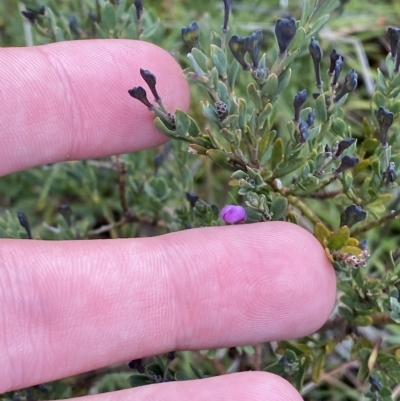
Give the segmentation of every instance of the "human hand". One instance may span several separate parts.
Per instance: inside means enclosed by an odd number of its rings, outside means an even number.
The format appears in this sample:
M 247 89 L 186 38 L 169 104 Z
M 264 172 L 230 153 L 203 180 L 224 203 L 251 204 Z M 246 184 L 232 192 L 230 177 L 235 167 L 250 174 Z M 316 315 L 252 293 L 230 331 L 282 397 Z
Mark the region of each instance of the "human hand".
M 0 393 L 72 375 L 105 366 L 174 350 L 192 350 L 234 346 L 301 337 L 315 331 L 324 323 L 332 309 L 336 293 L 334 272 L 317 240 L 300 227 L 281 221 L 248 225 L 194 229 L 153 238 L 54 242 L 0 239 L 0 354 L 2 358 Z M 0 175 L 41 164 L 119 154 L 155 146 L 167 139 L 153 127 L 153 116 L 127 94 L 126 90 L 140 82 L 139 67 L 148 68 L 157 75 L 159 91 L 169 109 L 188 108 L 189 92 L 178 65 L 166 52 L 148 43 L 121 40 L 66 42 L 24 49 L 0 49 L 0 70 L 3 76 L 0 91 L 0 135 L 2 139 Z M 90 400 L 207 400 L 214 399 L 241 400 L 301 400 L 300 395 L 282 378 L 263 372 L 247 372 L 194 381 L 165 383 L 91 397 Z

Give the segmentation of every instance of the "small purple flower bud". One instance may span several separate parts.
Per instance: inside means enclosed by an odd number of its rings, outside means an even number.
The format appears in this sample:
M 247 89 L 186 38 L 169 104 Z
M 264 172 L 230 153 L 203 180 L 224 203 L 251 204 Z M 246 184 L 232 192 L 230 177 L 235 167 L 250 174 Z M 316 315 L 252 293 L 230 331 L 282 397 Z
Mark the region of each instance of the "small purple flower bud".
M 168 353 L 167 356 L 167 360 L 170 361 L 174 360 L 175 358 L 175 351 L 172 351 Z
M 34 25 L 37 22 L 36 17 L 36 13 L 33 11 L 29 9 L 28 9 L 21 11 L 21 13 L 25 18 L 29 20 L 30 23 Z
M 329 75 L 333 75 L 335 68 L 336 61 L 341 57 L 336 51 L 334 48 L 330 54 L 330 66 L 328 72 Z
M 245 39 L 245 48 L 249 53 L 253 63 L 253 69 L 257 69 L 259 65 L 259 54 L 263 41 L 263 35 L 261 30 L 257 30 L 247 37 Z
M 299 122 L 300 116 L 301 108 L 305 102 L 307 98 L 307 91 L 306 89 L 302 89 L 304 90 L 300 91 L 295 95 L 293 103 L 294 109 L 294 120 L 295 122 Z
M 357 86 L 358 82 L 358 76 L 354 69 L 351 69 L 347 74 L 345 78 L 345 81 L 340 91 L 335 97 L 333 100 L 335 104 L 336 103 L 345 95 L 355 90 Z
M 389 41 L 390 49 L 391 54 L 392 58 L 395 58 L 397 54 L 397 47 L 400 40 L 400 29 L 398 28 L 389 27 L 388 30 Z
M 38 15 L 44 16 L 46 12 L 46 8 L 45 5 L 43 5 L 39 8 L 38 13 Z
M 148 86 L 154 97 L 156 102 L 160 102 L 161 99 L 157 92 L 156 85 L 156 76 L 148 70 L 140 69 L 140 73 L 142 77 Z
M 380 392 L 382 389 L 382 385 L 375 376 L 371 375 L 369 377 L 369 381 L 371 386 L 370 390 L 372 391 L 370 392 Z
M 338 143 L 338 147 L 336 152 L 334 156 L 335 158 L 339 158 L 345 150 L 351 146 L 355 141 L 355 138 L 346 138 Z
M 72 15 L 69 19 L 69 28 L 71 32 L 79 38 L 80 38 L 81 34 L 79 30 L 78 21 L 76 16 L 74 15 Z
M 400 67 L 400 39 L 397 44 L 397 51 L 395 64 L 394 71 L 395 73 L 399 73 Z
M 347 156 L 344 156 L 339 167 L 335 170 L 335 173 L 339 174 L 353 167 L 358 164 L 359 160 L 360 159 L 354 156 L 350 156 L 346 155 Z
M 196 193 L 192 192 L 186 192 L 186 198 L 190 204 L 191 207 L 195 207 L 196 202 L 199 200 L 199 196 Z
M 395 164 L 392 162 L 390 162 L 388 168 L 384 171 L 383 172 L 382 176 L 384 185 L 388 186 L 396 181 L 397 177 L 395 170 Z
M 149 101 L 147 97 L 147 94 L 144 88 L 140 86 L 139 87 L 135 87 L 127 91 L 129 92 L 130 96 L 138 100 L 144 104 L 148 109 L 152 110 L 154 107 Z
M 184 42 L 190 49 L 195 48 L 199 48 L 199 27 L 196 21 L 193 21 L 190 25 L 183 27 L 181 31 L 181 35 L 182 39 Z
M 228 29 L 229 16 L 231 11 L 232 1 L 230 0 L 223 0 L 224 4 L 224 20 L 222 29 L 225 33 Z
M 344 60 L 342 56 L 341 57 L 340 55 L 335 64 L 332 82 L 331 85 L 332 87 L 336 87 L 338 84 L 339 77 L 343 67 Z
M 389 110 L 381 106 L 377 111 L 376 113 L 376 117 L 378 121 L 380 130 L 380 137 L 381 147 L 385 148 L 388 146 L 387 139 L 388 131 L 391 126 L 393 123 L 394 117 L 393 113 Z
M 246 38 L 241 37 L 236 35 L 233 35 L 230 39 L 228 44 L 231 51 L 235 59 L 240 63 L 244 70 L 249 70 L 250 66 L 245 59 L 245 55 L 247 51 L 246 46 Z
M 17 212 L 18 219 L 20 224 L 25 230 L 27 234 L 27 238 L 29 239 L 31 239 L 33 238 L 31 232 L 30 225 L 27 216 L 22 212 Z
M 362 250 L 367 250 L 368 248 L 368 243 L 366 239 L 362 240 L 359 244 L 359 248 Z
M 135 0 L 134 3 L 134 5 L 136 9 L 136 17 L 138 21 L 140 20 L 143 12 L 143 7 L 142 0 Z
M 318 41 L 316 40 L 312 37 L 311 40 L 309 47 L 309 51 L 313 61 L 315 74 L 316 78 L 316 84 L 318 88 L 321 88 L 323 84 L 321 78 L 321 76 L 320 67 L 323 53 Z
M 245 221 L 246 219 L 246 213 L 245 209 L 241 206 L 235 205 L 227 205 L 222 209 L 220 214 L 222 219 L 227 223 L 232 224 L 241 223 Z
M 278 19 L 275 26 L 275 36 L 276 36 L 279 48 L 279 55 L 282 56 L 285 54 L 290 43 L 294 37 L 296 33 L 296 29 L 295 18 L 289 19 Z
M 327 144 L 326 144 L 324 149 L 325 157 L 328 158 L 332 157 L 332 152 L 330 146 Z
M 366 219 L 367 213 L 361 207 L 354 204 L 352 204 L 352 205 L 348 207 L 341 213 L 340 220 L 340 226 L 344 226 L 345 225 L 349 227 L 349 228 L 353 226 L 355 224 L 362 221 Z
M 301 120 L 298 127 L 299 129 L 298 139 L 299 143 L 304 143 L 306 142 L 309 135 L 309 127 L 306 121 Z
M 316 115 L 314 110 L 312 110 L 308 115 L 307 120 L 307 122 L 306 120 L 308 126 L 311 127 L 312 127 L 315 121 Z
M 129 368 L 134 369 L 135 369 L 140 373 L 144 373 L 145 370 L 142 364 L 142 359 L 135 359 L 128 363 Z

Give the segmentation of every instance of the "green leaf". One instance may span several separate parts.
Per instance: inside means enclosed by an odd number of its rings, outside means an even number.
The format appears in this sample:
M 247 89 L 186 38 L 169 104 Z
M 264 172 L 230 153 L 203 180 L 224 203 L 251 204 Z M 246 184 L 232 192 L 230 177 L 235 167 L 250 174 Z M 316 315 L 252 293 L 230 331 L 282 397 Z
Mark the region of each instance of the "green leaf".
M 236 59 L 233 59 L 228 68 L 228 81 L 229 87 L 233 90 L 235 86 L 237 76 L 240 70 L 240 65 L 237 61 Z
M 309 38 L 315 35 L 328 21 L 330 17 L 330 14 L 327 14 L 323 15 L 314 22 L 311 24 L 311 28 L 307 34 L 307 38 Z
M 228 154 L 226 152 L 219 149 L 211 149 L 207 150 L 206 155 L 215 163 L 219 166 L 225 169 L 232 171 L 236 171 L 238 169 L 229 162 L 230 158 Z
M 262 111 L 258 116 L 257 118 L 257 122 L 259 129 L 263 129 L 265 124 L 266 123 L 268 118 L 272 111 L 272 104 L 268 102 Z
M 274 140 L 276 135 L 276 131 L 274 129 L 273 131 L 265 132 L 262 136 L 259 143 L 258 150 L 258 156 L 259 160 L 263 160 L 263 158 L 265 154 Z
M 349 309 L 345 307 L 339 306 L 338 309 L 339 314 L 344 318 L 347 320 L 351 321 L 355 319 L 355 317 L 353 313 Z
M 129 377 L 129 382 L 132 387 L 137 387 L 149 384 L 151 383 L 151 381 L 148 377 L 147 375 L 141 374 L 136 374 L 138 375 L 133 375 Z
M 338 250 L 342 248 L 342 247 L 346 245 L 350 237 L 350 231 L 348 227 L 347 226 L 343 226 L 338 229 L 338 230 L 331 234 L 328 240 L 327 247 L 332 250 Z
M 385 94 L 387 90 L 387 85 L 386 80 L 380 69 L 378 69 L 377 76 L 377 85 L 376 87 L 377 91 L 381 92 L 381 93 Z
M 215 108 L 208 103 L 204 104 L 202 101 L 203 111 L 203 115 L 209 120 L 216 124 L 217 127 L 221 129 L 222 128 L 223 128 L 221 123 L 216 112 Z
M 211 59 L 214 65 L 217 69 L 220 76 L 222 76 L 226 75 L 227 69 L 227 60 L 225 52 L 219 47 L 216 46 L 212 44 L 210 47 L 210 53 Z
M 274 170 L 283 159 L 283 149 L 284 151 L 282 138 L 278 138 L 274 143 L 273 145 L 272 152 L 271 161 L 270 159 L 271 166 L 271 170 Z
M 191 53 L 193 56 L 195 60 L 201 69 L 206 73 L 212 68 L 212 64 L 210 59 L 200 50 L 196 48 L 192 48 Z
M 316 118 L 322 123 L 324 123 L 327 119 L 327 110 L 325 101 L 325 97 L 322 93 L 316 100 L 315 106 L 316 114 Z
M 154 23 L 146 27 L 140 35 L 140 39 L 143 40 L 151 38 L 152 36 L 156 34 L 157 30 L 161 27 L 161 23 L 160 19 L 156 19 L 158 20 Z
M 286 68 L 279 76 L 278 81 L 278 86 L 274 96 L 278 96 L 286 87 L 290 80 L 291 76 L 291 70 L 290 68 Z
M 249 98 L 253 103 L 255 108 L 259 110 L 263 109 L 262 108 L 262 104 L 260 96 L 254 83 L 252 81 L 247 87 L 247 94 Z
M 271 73 L 262 88 L 261 93 L 266 96 L 270 100 L 272 100 L 278 88 L 278 78 L 276 74 L 272 73 Z
M 115 30 L 116 23 L 116 19 L 114 6 L 110 3 L 107 2 L 104 6 L 101 11 L 101 24 L 108 33 Z
M 384 96 L 381 92 L 376 91 L 373 95 L 373 97 L 372 98 L 377 108 L 385 106 L 386 100 Z
M 275 178 L 279 178 L 284 176 L 296 170 L 302 166 L 307 160 L 305 157 L 299 157 L 294 160 L 288 160 L 281 162 L 273 172 L 273 174 Z
M 287 210 L 288 202 L 287 198 L 281 196 L 277 198 L 274 201 L 271 206 L 270 211 L 273 217 L 273 220 L 280 220 L 284 218 L 286 210 Z
M 347 135 L 347 128 L 346 124 L 343 120 L 339 118 L 335 118 L 332 122 L 331 126 L 331 130 L 335 135 L 340 137 L 341 138 L 345 138 Z
M 288 46 L 288 51 L 291 52 L 295 51 L 296 49 L 301 48 L 304 44 L 306 40 L 306 33 L 303 27 L 302 27 L 298 29 L 297 30 L 295 36 L 290 43 L 289 48 Z
M 177 135 L 183 137 L 187 137 L 188 133 L 191 123 L 189 116 L 183 111 L 179 109 L 177 109 L 175 113 L 175 117 L 176 131 Z
M 301 18 L 299 26 L 302 27 L 304 27 L 305 26 L 313 11 L 314 7 L 314 1 L 308 0 L 304 0 L 303 2 L 303 6 L 302 11 Z
M 325 247 L 326 245 L 327 239 L 330 235 L 331 234 L 330 232 L 322 223 L 318 222 L 314 227 L 314 235 L 321 245 Z

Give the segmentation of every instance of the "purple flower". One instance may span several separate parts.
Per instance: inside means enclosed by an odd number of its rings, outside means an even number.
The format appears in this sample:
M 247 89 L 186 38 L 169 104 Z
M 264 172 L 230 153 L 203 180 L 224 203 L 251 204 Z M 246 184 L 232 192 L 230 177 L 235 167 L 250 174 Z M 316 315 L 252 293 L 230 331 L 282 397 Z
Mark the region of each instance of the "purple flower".
M 226 205 L 222 210 L 220 215 L 223 220 L 227 223 L 232 224 L 241 223 L 245 221 L 246 219 L 246 213 L 245 209 L 241 206 L 233 205 Z

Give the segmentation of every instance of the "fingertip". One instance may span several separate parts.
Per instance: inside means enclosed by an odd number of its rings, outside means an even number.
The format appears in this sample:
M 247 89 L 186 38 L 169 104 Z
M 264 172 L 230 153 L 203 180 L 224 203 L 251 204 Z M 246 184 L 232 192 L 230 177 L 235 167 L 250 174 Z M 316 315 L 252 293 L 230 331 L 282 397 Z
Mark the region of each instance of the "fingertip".
M 167 51 L 147 42 L 117 39 L 60 42 L 31 48 L 14 48 L 2 49 L 0 55 L 0 67 L 4 77 L 12 75 L 13 79 L 3 79 L 0 99 L 2 106 L 0 124 L 0 135 L 6 144 L 0 150 L 0 158 L 5 161 L 0 168 L 0 175 L 32 166 L 60 161 L 102 157 L 117 154 L 126 153 L 159 145 L 168 139 L 154 127 L 154 115 L 142 104 L 129 96 L 127 91 L 135 86 L 146 86 L 139 72 L 140 68 L 150 69 L 157 76 L 157 89 L 167 109 L 172 112 L 177 108 L 185 110 L 189 107 L 189 89 L 179 65 Z

